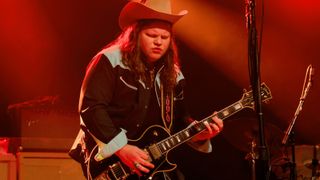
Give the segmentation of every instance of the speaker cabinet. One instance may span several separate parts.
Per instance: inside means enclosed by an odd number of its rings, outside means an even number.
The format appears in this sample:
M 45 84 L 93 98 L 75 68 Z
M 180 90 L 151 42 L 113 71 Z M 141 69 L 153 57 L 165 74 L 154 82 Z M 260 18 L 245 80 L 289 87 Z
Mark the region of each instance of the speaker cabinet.
M 80 164 L 75 161 L 69 157 L 67 153 L 45 152 L 17 152 L 18 172 L 18 179 L 21 180 L 72 180 L 85 180 L 85 177 L 83 175 Z
M 14 155 L 12 154 L 6 154 L 0 153 L 0 176 L 1 180 L 16 180 L 17 175 L 16 172 L 16 159 Z

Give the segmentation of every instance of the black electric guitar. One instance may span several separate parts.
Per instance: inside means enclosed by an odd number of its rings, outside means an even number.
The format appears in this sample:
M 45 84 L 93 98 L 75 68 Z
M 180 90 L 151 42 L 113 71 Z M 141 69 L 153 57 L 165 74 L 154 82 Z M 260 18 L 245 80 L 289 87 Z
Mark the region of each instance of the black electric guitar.
M 214 115 L 210 115 L 197 123 L 186 128 L 172 135 L 164 128 L 162 126 L 156 125 L 151 126 L 145 130 L 143 134 L 139 138 L 135 140 L 129 140 L 129 143 L 137 146 L 147 151 L 151 159 L 150 160 L 155 166 L 155 168 L 151 169 L 149 173 L 145 174 L 138 179 L 151 179 L 156 173 L 172 171 L 177 165 L 169 162 L 167 158 L 167 154 L 169 151 L 191 139 L 194 136 L 206 129 L 204 122 L 212 122 L 212 117 L 217 116 L 221 119 L 225 119 L 238 112 L 245 108 L 249 108 L 254 109 L 254 102 L 252 94 L 252 91 L 245 91 L 241 99 L 240 100 L 225 108 L 218 112 Z M 101 179 L 112 180 L 117 180 L 130 179 L 135 176 L 126 165 L 121 162 L 116 155 L 114 155 L 100 162 L 104 165 L 102 172 L 94 179 L 103 180 Z M 264 82 L 261 85 L 261 98 L 263 102 L 264 102 L 272 98 L 271 93 L 269 89 Z

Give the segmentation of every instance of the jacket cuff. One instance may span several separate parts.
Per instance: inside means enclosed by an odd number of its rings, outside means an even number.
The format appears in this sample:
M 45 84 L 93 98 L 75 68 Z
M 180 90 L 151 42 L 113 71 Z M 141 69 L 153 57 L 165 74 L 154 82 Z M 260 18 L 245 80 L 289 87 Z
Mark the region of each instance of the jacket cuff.
M 98 143 L 98 152 L 95 156 L 95 160 L 98 161 L 100 161 L 104 159 L 109 157 L 128 143 L 128 139 L 126 135 L 126 130 L 122 129 L 121 128 L 121 132 L 116 136 L 108 143 L 107 144 L 103 143 Z
M 210 153 L 212 152 L 212 148 L 211 141 L 208 139 L 209 140 L 201 141 L 194 142 L 190 140 L 186 143 L 194 149 L 201 152 L 206 153 Z

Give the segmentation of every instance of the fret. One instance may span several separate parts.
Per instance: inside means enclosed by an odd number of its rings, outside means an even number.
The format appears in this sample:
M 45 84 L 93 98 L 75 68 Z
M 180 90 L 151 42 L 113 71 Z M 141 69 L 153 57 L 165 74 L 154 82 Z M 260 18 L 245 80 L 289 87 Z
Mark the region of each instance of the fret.
M 186 139 L 190 137 L 190 135 L 189 131 L 185 130 L 187 131 L 184 131 L 184 136 L 185 134 Z
M 179 131 L 181 132 L 177 133 L 177 135 L 179 138 L 179 140 L 180 138 L 183 142 L 185 138 L 183 132 Z
M 242 109 L 242 105 L 240 103 L 236 103 L 234 106 L 235 109 L 237 110 L 241 110 Z
M 181 140 L 177 134 L 175 137 L 176 138 L 178 143 L 182 142 L 181 141 Z
M 161 155 L 165 153 L 166 150 L 163 148 L 162 143 L 160 143 L 160 142 L 155 145 L 157 146 L 159 151 Z
M 170 145 L 169 141 L 166 140 L 165 143 L 168 149 L 170 149 L 171 145 Z
M 169 139 L 172 145 L 175 146 L 173 145 L 177 144 L 175 141 L 174 137 L 173 137 Z
M 194 133 L 202 131 L 204 128 L 203 129 L 204 124 L 202 123 L 197 123 L 199 124 L 195 124 L 194 127 L 194 128 L 196 132 Z
M 230 114 L 228 110 L 226 110 L 222 112 L 223 116 L 228 116 Z
M 178 134 L 179 136 L 182 140 L 183 142 L 186 138 L 184 132 L 185 131 L 182 131 Z
M 162 148 L 164 151 L 164 153 L 167 149 L 164 143 L 162 143 L 160 144 Z

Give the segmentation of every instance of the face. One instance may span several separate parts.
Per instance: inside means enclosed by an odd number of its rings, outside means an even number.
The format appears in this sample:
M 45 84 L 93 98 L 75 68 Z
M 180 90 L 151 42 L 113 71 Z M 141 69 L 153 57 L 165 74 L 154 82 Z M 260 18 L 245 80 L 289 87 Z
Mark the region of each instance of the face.
M 157 61 L 165 54 L 169 47 L 171 39 L 171 25 L 168 23 L 160 21 L 156 21 L 149 23 L 143 27 L 139 34 L 139 41 L 140 47 L 145 56 L 148 63 L 153 63 Z

